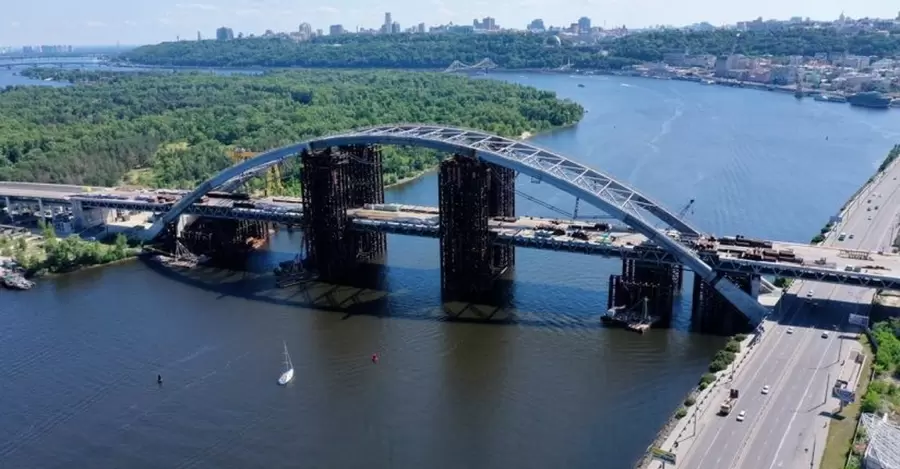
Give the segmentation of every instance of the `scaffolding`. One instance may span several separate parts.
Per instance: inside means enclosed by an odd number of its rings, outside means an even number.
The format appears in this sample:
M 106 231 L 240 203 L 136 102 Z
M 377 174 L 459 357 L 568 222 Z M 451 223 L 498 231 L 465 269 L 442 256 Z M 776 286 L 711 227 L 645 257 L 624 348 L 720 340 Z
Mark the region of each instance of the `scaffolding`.
M 301 155 L 302 171 L 302 199 L 304 206 L 304 250 L 306 254 L 306 264 L 315 269 L 320 280 L 330 283 L 345 283 L 359 262 L 373 259 L 386 252 L 386 234 L 367 232 L 359 233 L 352 230 L 347 210 L 372 203 L 384 203 L 384 193 L 381 171 L 381 152 L 372 146 L 353 146 L 340 148 L 329 148 L 313 152 L 305 152 Z
M 516 193 L 515 186 L 516 172 L 511 169 L 488 163 L 488 169 L 491 175 L 490 186 L 488 194 L 488 217 L 515 217 L 515 197 Z M 495 245 L 492 238 L 492 269 L 496 275 L 501 275 L 514 265 L 515 259 L 515 248 L 511 245 Z
M 280 195 L 284 193 L 280 164 L 275 164 L 266 171 L 265 178 L 265 196 L 271 196 Z M 243 148 L 235 148 L 231 153 L 231 158 L 234 163 L 239 163 L 252 158 L 260 154 L 260 152 L 251 151 Z
M 492 241 L 488 228 L 489 213 L 490 169 L 487 164 L 476 159 L 456 155 L 440 163 L 439 182 L 441 284 L 445 300 L 473 301 L 491 287 L 493 274 L 491 252 Z
M 710 284 L 704 281 L 700 276 L 695 274 L 692 299 L 692 327 L 700 332 L 727 335 L 749 332 L 752 328 L 748 318 L 743 314 Z M 749 274 L 727 274 L 722 281 L 730 281 L 743 291 L 752 294 L 753 286 L 753 276 Z
M 682 287 L 683 267 L 679 265 L 662 264 L 623 259 L 622 275 L 610 275 L 607 309 L 621 307 L 635 304 L 642 299 L 646 299 L 648 307 L 654 316 L 666 324 L 670 322 L 674 305 L 675 298 L 680 295 Z
M 200 254 L 209 256 L 216 261 L 240 262 L 246 254 L 257 247 L 267 238 L 268 231 L 267 223 L 261 221 L 239 220 L 200 217 L 182 231 L 181 236 L 176 240 L 175 249 L 176 254 L 188 251 L 196 255 Z
M 868 440 L 864 458 L 864 466 L 868 469 L 900 469 L 900 426 L 888 421 L 883 417 L 879 417 L 873 414 L 866 413 L 861 415 L 861 422 L 866 431 Z

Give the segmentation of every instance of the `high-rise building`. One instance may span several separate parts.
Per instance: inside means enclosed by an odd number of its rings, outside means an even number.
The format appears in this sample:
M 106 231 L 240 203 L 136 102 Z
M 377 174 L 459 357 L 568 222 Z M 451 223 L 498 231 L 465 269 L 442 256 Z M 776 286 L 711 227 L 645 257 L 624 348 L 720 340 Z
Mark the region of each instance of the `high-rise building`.
M 528 25 L 527 29 L 532 32 L 544 32 L 546 28 L 542 19 L 535 19 Z
M 586 17 L 581 17 L 578 21 L 578 32 L 581 34 L 588 34 L 591 29 L 591 22 L 590 18 Z
M 484 17 L 481 21 L 477 20 L 478 19 L 473 20 L 473 28 L 479 30 L 486 30 L 488 31 L 497 30 L 496 22 L 494 18 L 490 17 Z
M 390 29 L 390 33 L 393 34 L 399 34 L 401 31 L 401 27 L 399 23 L 394 21 L 391 25 Z
M 197 41 L 199 41 L 197 42 L 202 41 L 201 31 L 197 31 Z
M 382 28 L 383 32 L 390 34 L 392 31 L 392 26 L 393 24 L 392 17 L 390 12 L 386 12 L 384 15 L 384 22 Z
M 229 40 L 234 39 L 234 34 L 232 28 L 222 26 L 216 30 L 216 39 L 220 41 Z
M 329 29 L 329 35 L 334 36 L 336 36 L 341 35 L 345 33 L 345 31 L 342 25 L 338 24 L 334 25 L 331 25 Z
M 419 23 L 417 28 L 417 32 L 420 33 L 424 33 L 426 32 L 426 28 L 425 23 Z

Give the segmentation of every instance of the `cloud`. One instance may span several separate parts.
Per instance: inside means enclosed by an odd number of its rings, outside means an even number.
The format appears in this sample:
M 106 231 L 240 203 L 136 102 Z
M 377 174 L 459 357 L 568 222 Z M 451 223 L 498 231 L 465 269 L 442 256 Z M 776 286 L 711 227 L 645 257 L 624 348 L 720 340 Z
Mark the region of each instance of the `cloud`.
M 261 14 L 260 10 L 253 8 L 249 8 L 251 9 L 239 9 L 235 11 L 236 15 L 241 16 L 255 16 Z
M 165 17 L 161 17 L 156 20 L 161 24 L 166 26 L 170 26 L 175 24 L 175 21 L 170 18 Z
M 341 12 L 336 8 L 328 6 L 321 6 L 316 9 L 319 12 L 329 14 L 337 14 Z
M 179 9 L 200 10 L 204 10 L 209 11 L 218 10 L 217 6 L 209 4 L 195 3 L 178 3 L 174 6 Z
M 9 23 L 9 26 L 13 28 L 18 28 L 20 25 L 21 24 L 17 21 L 13 21 Z
M 96 28 L 104 27 L 107 25 L 103 22 L 97 21 L 88 21 L 85 23 L 87 27 Z
M 122 23 L 126 26 L 136 26 L 137 24 L 137 22 L 130 20 L 126 20 Z

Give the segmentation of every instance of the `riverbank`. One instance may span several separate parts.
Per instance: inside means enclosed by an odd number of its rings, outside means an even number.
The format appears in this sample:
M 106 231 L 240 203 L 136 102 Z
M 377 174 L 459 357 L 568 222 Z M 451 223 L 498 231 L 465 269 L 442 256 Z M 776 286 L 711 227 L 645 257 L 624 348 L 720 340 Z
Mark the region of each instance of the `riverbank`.
M 651 469 L 655 462 L 660 462 L 663 455 L 677 461 L 677 452 L 684 453 L 689 450 L 696 434 L 697 424 L 700 419 L 705 417 L 724 400 L 726 391 L 731 383 L 731 378 L 745 363 L 747 359 L 756 348 L 759 342 L 756 334 L 739 334 L 729 340 L 725 347 L 717 353 L 710 365 L 709 372 L 702 376 L 697 386 L 690 390 L 686 397 L 674 412 L 648 448 L 644 456 L 635 463 L 635 469 Z M 729 360 L 722 360 L 727 355 Z
M 884 175 L 894 168 L 900 161 L 900 144 L 896 144 L 890 151 L 874 174 L 862 185 L 854 192 L 841 208 L 837 216 L 843 218 L 857 204 L 860 199 L 868 197 L 873 186 L 880 182 Z M 809 243 L 817 246 L 821 245 L 831 236 L 835 233 L 840 231 L 841 223 L 832 223 L 830 220 L 821 230 L 819 234 L 815 235 Z
M 58 238 L 51 226 L 43 226 L 41 236 L 0 236 L 0 252 L 8 259 L 7 263 L 12 270 L 21 271 L 26 278 L 35 278 L 70 273 L 88 268 L 107 265 L 135 258 L 141 251 L 141 247 L 131 246 L 123 234 L 117 235 L 113 243 L 85 240 L 75 235 Z
M 699 76 L 696 69 L 668 67 L 662 72 L 655 72 L 645 65 L 639 65 L 629 69 L 578 69 L 566 68 L 552 69 L 530 68 L 495 68 L 480 70 L 470 70 L 464 69 L 449 73 L 466 73 L 472 75 L 483 75 L 491 72 L 588 76 L 616 76 L 662 80 L 673 80 L 691 82 L 702 85 L 714 85 L 722 87 L 752 89 L 760 91 L 777 92 L 794 97 L 797 91 L 796 86 L 771 84 L 721 78 L 708 74 Z M 329 70 L 333 68 L 289 67 L 234 67 L 164 66 L 111 61 L 107 64 L 115 67 L 156 70 L 189 71 L 207 70 L 212 71 L 240 71 L 248 73 L 265 73 L 269 71 L 314 70 Z M 837 90 L 826 91 L 809 88 L 801 88 L 802 97 L 816 98 L 820 96 L 837 96 L 845 98 L 853 94 Z M 444 73 L 447 69 L 415 68 L 384 68 L 380 70 L 411 72 Z M 900 93 L 888 93 L 884 95 L 893 99 L 890 108 L 900 108 Z M 833 101 L 840 104 L 848 104 L 845 102 Z

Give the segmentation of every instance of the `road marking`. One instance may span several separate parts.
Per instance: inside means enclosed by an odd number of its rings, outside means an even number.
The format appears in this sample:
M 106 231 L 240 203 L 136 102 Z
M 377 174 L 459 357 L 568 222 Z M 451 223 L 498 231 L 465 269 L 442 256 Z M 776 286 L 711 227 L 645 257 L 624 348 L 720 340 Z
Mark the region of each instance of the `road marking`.
M 765 421 L 771 409 L 770 405 L 773 401 L 767 398 L 762 404 L 760 411 L 749 430 L 746 438 L 742 440 L 740 448 L 732 459 L 728 467 L 740 466 L 742 461 L 761 428 L 761 422 Z M 793 369 L 810 340 L 815 334 L 815 330 L 808 330 L 804 329 L 803 336 L 799 341 L 800 343 L 793 347 L 790 359 L 783 370 Z M 790 374 L 786 373 L 780 373 L 775 382 L 772 386 L 770 390 L 775 391 L 783 381 Z
M 804 392 L 797 404 L 797 409 L 794 410 L 790 419 L 786 430 L 783 435 L 775 452 L 773 461 L 769 468 L 770 469 L 775 466 L 775 459 L 776 461 L 787 436 L 790 432 L 791 427 L 803 402 L 806 398 L 814 379 L 810 379 Z M 821 356 L 817 365 L 816 366 L 816 370 L 821 367 L 821 365 L 827 353 Z M 777 466 L 781 468 L 781 463 Z M 815 379 L 815 373 L 813 377 Z
M 712 437 L 710 444 L 706 445 L 706 450 L 700 460 L 695 467 L 700 468 L 712 449 L 717 446 L 714 444 L 718 439 L 724 427 L 720 426 L 716 432 Z M 775 344 L 768 344 L 769 348 L 767 349 L 765 358 L 762 363 L 767 362 L 778 346 L 788 333 L 782 333 L 777 336 Z M 802 302 L 798 302 L 797 307 L 784 313 L 782 316 L 787 323 L 789 319 L 793 319 L 805 304 Z M 754 347 L 761 347 L 767 342 L 765 338 Z M 764 338 L 777 331 L 777 325 L 770 333 L 765 333 Z M 714 402 L 711 402 L 709 407 L 707 408 L 707 412 L 714 409 Z M 739 375 L 738 380 L 743 382 L 744 375 Z M 752 360 L 757 358 L 755 351 L 750 359 Z M 757 366 L 757 374 L 761 370 L 762 366 Z M 711 394 L 708 399 L 714 399 Z M 734 432 L 734 428 L 732 428 L 732 433 Z M 699 431 L 698 433 L 698 442 L 699 440 Z M 801 280 L 800 284 L 804 283 Z M 695 443 L 692 448 L 697 444 Z

